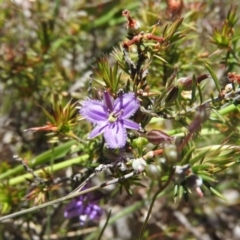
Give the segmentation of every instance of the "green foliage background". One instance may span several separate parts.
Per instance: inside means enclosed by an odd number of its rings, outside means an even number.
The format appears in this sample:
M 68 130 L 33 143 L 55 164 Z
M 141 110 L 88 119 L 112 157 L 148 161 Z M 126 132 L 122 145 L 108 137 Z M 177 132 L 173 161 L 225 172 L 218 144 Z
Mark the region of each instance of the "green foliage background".
M 188 204 L 183 200 L 184 192 L 175 193 L 175 203 L 173 182 L 157 196 L 150 219 L 141 239 L 239 239 L 239 154 L 240 150 L 239 129 L 239 85 L 235 84 L 237 93 L 216 101 L 211 100 L 221 94 L 229 81 L 228 72 L 235 72 L 240 76 L 240 45 L 239 41 L 240 31 L 239 19 L 232 17 L 229 12 L 239 17 L 240 13 L 233 1 L 222 0 L 208 1 L 184 1 L 182 12 L 183 22 L 176 27 L 177 18 L 169 16 L 166 1 L 153 1 L 149 0 L 135 1 L 116 0 L 98 1 L 28 0 L 8 1 L 0 1 L 0 125 L 0 151 L 0 208 L 2 216 L 67 195 L 76 185 L 64 182 L 60 185 L 49 184 L 47 189 L 32 189 L 33 174 L 26 172 L 21 164 L 12 157 L 17 154 L 44 179 L 50 182 L 57 177 L 68 177 L 79 172 L 85 176 L 89 176 L 98 164 L 103 163 L 108 153 L 102 151 L 102 142 L 99 138 L 87 142 L 86 139 L 91 127 L 86 121 L 79 121 L 77 102 L 90 95 L 94 97 L 107 86 L 115 94 L 119 88 L 128 88 L 126 83 L 130 79 L 126 63 L 124 63 L 121 50 L 122 43 L 127 40 L 126 19 L 121 15 L 124 9 L 130 10 L 133 18 L 140 22 L 142 32 L 151 32 L 157 22 L 161 23 L 153 34 L 159 36 L 169 36 L 170 45 L 155 53 L 152 41 L 146 41 L 149 64 L 148 85 L 151 92 L 156 95 L 157 100 L 153 108 L 154 112 L 167 118 L 145 118 L 147 131 L 156 128 L 172 136 L 182 138 L 188 134 L 188 127 L 195 119 L 195 111 L 188 111 L 208 100 L 212 103 L 210 120 L 203 123 L 200 133 L 196 132 L 183 151 L 180 165 L 189 163 L 195 173 L 212 184 L 204 188 L 204 200 L 193 191 L 189 196 Z M 159 186 L 155 181 L 141 175 L 139 183 L 133 179 L 124 185 L 126 191 L 119 195 L 122 186 L 103 191 L 104 197 L 101 205 L 107 210 L 113 209 L 111 217 L 101 239 L 138 239 L 151 201 Z M 33 239 L 34 235 L 41 239 L 97 239 L 106 220 L 102 220 L 101 224 L 91 223 L 81 229 L 77 221 L 63 219 L 64 202 L 54 207 L 23 215 L 0 224 L 0 239 Z M 166 86 L 178 86 L 177 79 L 190 77 L 194 79 L 190 86 L 192 99 L 182 99 L 179 92 L 167 91 Z M 155 148 L 140 142 L 133 143 L 134 157 L 138 157 Z M 100 173 L 96 180 L 96 184 L 109 180 L 110 174 Z M 200 84 L 194 82 L 201 74 L 209 74 L 209 78 Z M 130 49 L 132 59 L 137 60 L 136 51 Z M 165 182 L 169 171 L 160 179 Z M 113 172 L 114 177 L 123 176 L 118 172 Z M 37 126 L 47 126 L 47 129 L 37 129 Z M 126 235 L 122 232 L 120 223 L 124 226 Z M 176 76 L 170 80 L 175 70 Z M 223 202 L 220 198 L 229 200 Z M 113 156 L 109 152 L 109 159 Z

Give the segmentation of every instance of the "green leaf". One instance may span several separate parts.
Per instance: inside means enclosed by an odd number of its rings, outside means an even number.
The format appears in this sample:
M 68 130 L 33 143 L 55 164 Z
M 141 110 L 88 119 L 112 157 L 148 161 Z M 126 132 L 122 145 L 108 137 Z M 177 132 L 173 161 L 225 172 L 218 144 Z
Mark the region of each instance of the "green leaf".
M 193 172 L 199 172 L 201 170 L 207 170 L 212 169 L 210 168 L 214 165 L 210 164 L 201 164 L 199 165 L 194 165 L 192 168 Z
M 204 171 L 198 171 L 197 174 L 199 176 L 205 181 L 212 182 L 217 182 L 217 180 L 213 178 Z
M 164 39 L 165 42 L 170 41 L 171 41 L 172 36 L 174 35 L 182 23 L 183 19 L 184 18 L 178 18 L 178 20 L 177 18 L 168 29 L 166 28 L 167 33 Z
M 204 150 L 206 151 L 201 151 L 200 153 L 196 155 L 190 160 L 190 164 L 193 165 L 204 158 L 209 150 L 209 149 Z
M 215 73 L 211 67 L 206 63 L 205 64 L 205 65 L 211 76 L 215 83 L 215 85 L 219 93 L 221 92 L 221 89 L 219 81 Z
M 29 167 L 33 167 L 43 163 L 50 162 L 51 158 L 55 160 L 65 156 L 71 149 L 72 146 L 76 144 L 77 144 L 77 142 L 73 140 L 74 141 L 69 141 L 58 146 L 45 152 L 34 158 L 28 163 Z M 0 180 L 2 180 L 13 176 L 22 172 L 24 172 L 24 169 L 22 165 L 20 165 L 16 167 L 5 172 L 0 175 Z
M 191 158 L 193 151 L 194 153 L 195 147 L 196 146 L 192 146 L 184 156 L 182 160 L 181 161 L 181 165 L 182 165 L 186 164 L 190 162 L 190 158 Z
M 104 225 L 101 230 L 98 237 L 98 240 L 102 240 L 101 239 L 105 230 L 108 225 L 109 220 L 111 216 L 111 209 L 108 213 L 107 218 Z
M 167 64 L 169 63 L 162 57 L 158 55 L 154 54 L 152 55 L 157 58 L 161 61 Z
M 193 75 L 192 80 L 192 87 L 191 91 L 192 89 L 191 100 L 189 104 L 191 106 L 196 100 L 196 90 L 197 84 L 195 75 Z
M 50 171 L 55 172 L 62 169 L 65 169 L 70 166 L 82 163 L 86 161 L 89 159 L 89 155 L 88 154 L 84 154 L 84 155 L 79 156 L 75 158 L 66 160 L 62 162 L 55 164 L 52 166 L 45 167 L 44 170 L 45 171 Z M 28 173 L 12 178 L 9 181 L 9 185 L 13 185 L 18 184 L 22 182 L 26 181 L 26 179 L 32 179 L 33 177 L 33 175 L 29 173 Z M 40 169 L 33 172 L 37 175 L 41 173 L 42 173 L 43 170 L 41 169 Z
M 227 199 L 218 191 L 212 187 L 209 187 L 209 188 L 212 193 L 225 201 L 229 202 L 228 201 L 228 199 Z
M 212 109 L 212 110 L 215 115 L 211 114 L 210 119 L 213 120 L 215 119 L 213 118 L 217 118 L 216 117 L 222 121 L 224 124 L 226 121 L 219 111 L 218 111 L 214 109 Z

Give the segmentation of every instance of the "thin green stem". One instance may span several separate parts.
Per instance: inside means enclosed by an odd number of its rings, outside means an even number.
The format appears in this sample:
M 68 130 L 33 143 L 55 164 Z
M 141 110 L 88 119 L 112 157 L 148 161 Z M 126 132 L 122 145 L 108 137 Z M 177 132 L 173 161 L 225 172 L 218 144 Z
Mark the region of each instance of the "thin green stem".
M 186 135 L 183 133 L 188 131 L 184 128 L 178 128 L 180 129 L 175 129 L 167 131 L 166 132 L 168 135 L 176 137 L 183 137 Z M 201 131 L 201 136 L 208 135 L 216 134 L 220 134 L 220 131 L 217 130 L 212 128 L 213 129 L 203 128 Z
M 114 184 L 129 178 L 134 176 L 135 175 L 140 173 L 135 172 L 131 172 L 119 178 L 116 178 L 112 180 L 105 182 L 101 184 L 85 190 L 79 192 L 75 192 L 66 196 L 60 198 L 43 204 L 27 209 L 14 213 L 4 216 L 0 218 L 0 222 L 18 216 L 35 211 L 52 205 L 55 204 L 62 202 L 87 193 L 94 191 L 98 189 L 103 188 L 112 184 Z
M 148 222 L 152 211 L 153 206 L 158 196 L 169 184 L 174 174 L 175 170 L 176 169 L 172 168 L 169 175 L 168 179 L 164 185 L 155 193 L 152 199 L 148 212 L 145 220 L 140 232 L 139 239 L 140 240 L 144 239 L 143 238 L 144 233 Z
M 225 115 L 238 109 L 236 105 L 232 104 L 230 104 L 230 105 L 224 108 L 219 110 L 218 113 L 222 115 Z M 211 116 L 214 115 L 212 116 L 217 116 L 213 113 Z
M 111 209 L 109 212 L 105 223 L 101 230 L 101 231 L 98 237 L 98 240 L 102 240 L 101 239 L 105 230 L 108 225 L 109 220 L 111 216 Z
M 112 215 L 108 222 L 108 226 L 109 226 L 113 224 L 119 219 L 123 217 L 132 213 L 134 213 L 144 206 L 146 204 L 146 200 L 142 199 L 142 200 L 136 202 L 128 206 L 127 206 L 120 211 L 116 212 L 114 215 Z M 87 237 L 86 236 L 86 240 L 89 240 L 96 239 L 96 234 L 97 233 L 93 232 Z
M 81 195 L 94 191 L 102 187 L 99 185 L 82 191 L 81 192 L 77 192 L 73 194 L 65 196 L 49 202 L 44 203 L 40 205 L 29 208 L 21 211 L 4 216 L 0 218 L 0 222 L 1 222 L 8 219 L 12 218 L 28 213 L 44 208 L 61 202 L 68 200 Z

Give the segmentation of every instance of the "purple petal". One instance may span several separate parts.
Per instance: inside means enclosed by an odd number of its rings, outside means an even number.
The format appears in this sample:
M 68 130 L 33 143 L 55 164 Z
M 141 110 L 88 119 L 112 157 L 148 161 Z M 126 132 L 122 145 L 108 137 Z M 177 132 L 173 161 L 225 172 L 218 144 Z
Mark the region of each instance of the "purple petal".
M 90 214 L 89 213 L 89 218 L 92 220 L 98 219 L 102 214 L 103 213 L 101 208 L 99 206 L 95 205 L 94 205 Z
M 106 121 L 100 125 L 95 126 L 95 127 L 90 134 L 89 133 L 88 139 L 91 139 L 98 136 L 99 135 L 105 132 L 106 127 L 109 125 L 108 121 Z
M 140 129 L 140 125 L 137 123 L 131 120 L 127 119 L 123 119 L 123 124 L 124 128 L 136 130 L 139 130 Z
M 112 112 L 113 108 L 113 101 L 114 103 L 113 99 L 109 93 L 110 92 L 105 91 L 103 95 L 103 100 L 105 107 L 106 105 L 107 110 L 109 110 L 109 112 Z
M 75 199 L 72 200 L 72 201 L 68 203 L 65 207 L 65 211 L 72 211 L 70 210 L 75 209 L 76 204 L 79 204 L 77 203 L 82 201 Z
M 139 101 L 136 97 L 135 93 L 131 92 L 124 94 L 115 100 L 114 105 L 114 110 L 117 111 L 121 110 L 122 108 L 124 111 L 122 117 L 124 118 L 128 118 L 134 114 L 136 112 L 140 105 Z
M 91 192 L 93 193 L 88 193 L 83 195 L 76 198 L 71 201 L 65 206 L 64 217 L 68 218 L 79 217 L 80 222 L 81 226 L 85 224 L 87 220 L 97 220 L 101 217 L 104 212 L 100 206 L 96 203 L 100 200 L 95 193 Z M 82 190 L 87 189 L 87 186 L 84 186 Z M 92 200 L 95 198 L 96 202 Z
M 89 121 L 93 123 L 98 124 L 103 121 L 106 121 L 108 118 L 108 112 L 106 108 L 103 103 L 97 100 L 87 100 L 82 102 L 82 106 L 80 110 L 80 114 Z
M 66 207 L 65 206 L 64 217 L 69 218 L 77 217 L 78 216 L 82 214 L 83 214 L 84 210 L 84 207 L 83 202 L 74 200 L 72 200 Z
M 85 224 L 83 223 L 85 223 L 87 219 L 87 215 L 81 215 L 79 216 L 80 224 L 83 225 Z
M 121 121 L 117 121 L 117 122 L 109 124 L 107 128 L 105 128 L 104 135 L 105 140 L 109 148 L 120 148 L 124 146 L 125 146 L 127 139 L 127 134 L 126 130 L 123 126 L 123 124 Z

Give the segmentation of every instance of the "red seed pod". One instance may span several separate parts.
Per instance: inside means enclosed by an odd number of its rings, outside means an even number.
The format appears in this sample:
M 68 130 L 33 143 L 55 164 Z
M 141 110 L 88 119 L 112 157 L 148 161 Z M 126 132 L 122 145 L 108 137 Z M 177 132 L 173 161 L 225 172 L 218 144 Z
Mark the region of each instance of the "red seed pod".
M 140 26 L 139 22 L 132 18 L 130 14 L 130 11 L 129 10 L 125 10 L 123 11 L 122 12 L 122 16 L 126 17 L 128 21 L 127 26 L 128 32 L 131 33 L 139 33 Z
M 228 78 L 231 83 L 234 82 L 238 82 L 236 83 L 240 84 L 240 74 L 236 74 L 235 72 L 229 72 L 228 74 Z
M 167 0 L 167 11 L 169 15 L 173 18 L 175 18 L 179 16 L 179 14 L 180 16 L 183 9 L 184 5 L 183 3 L 183 0 Z

